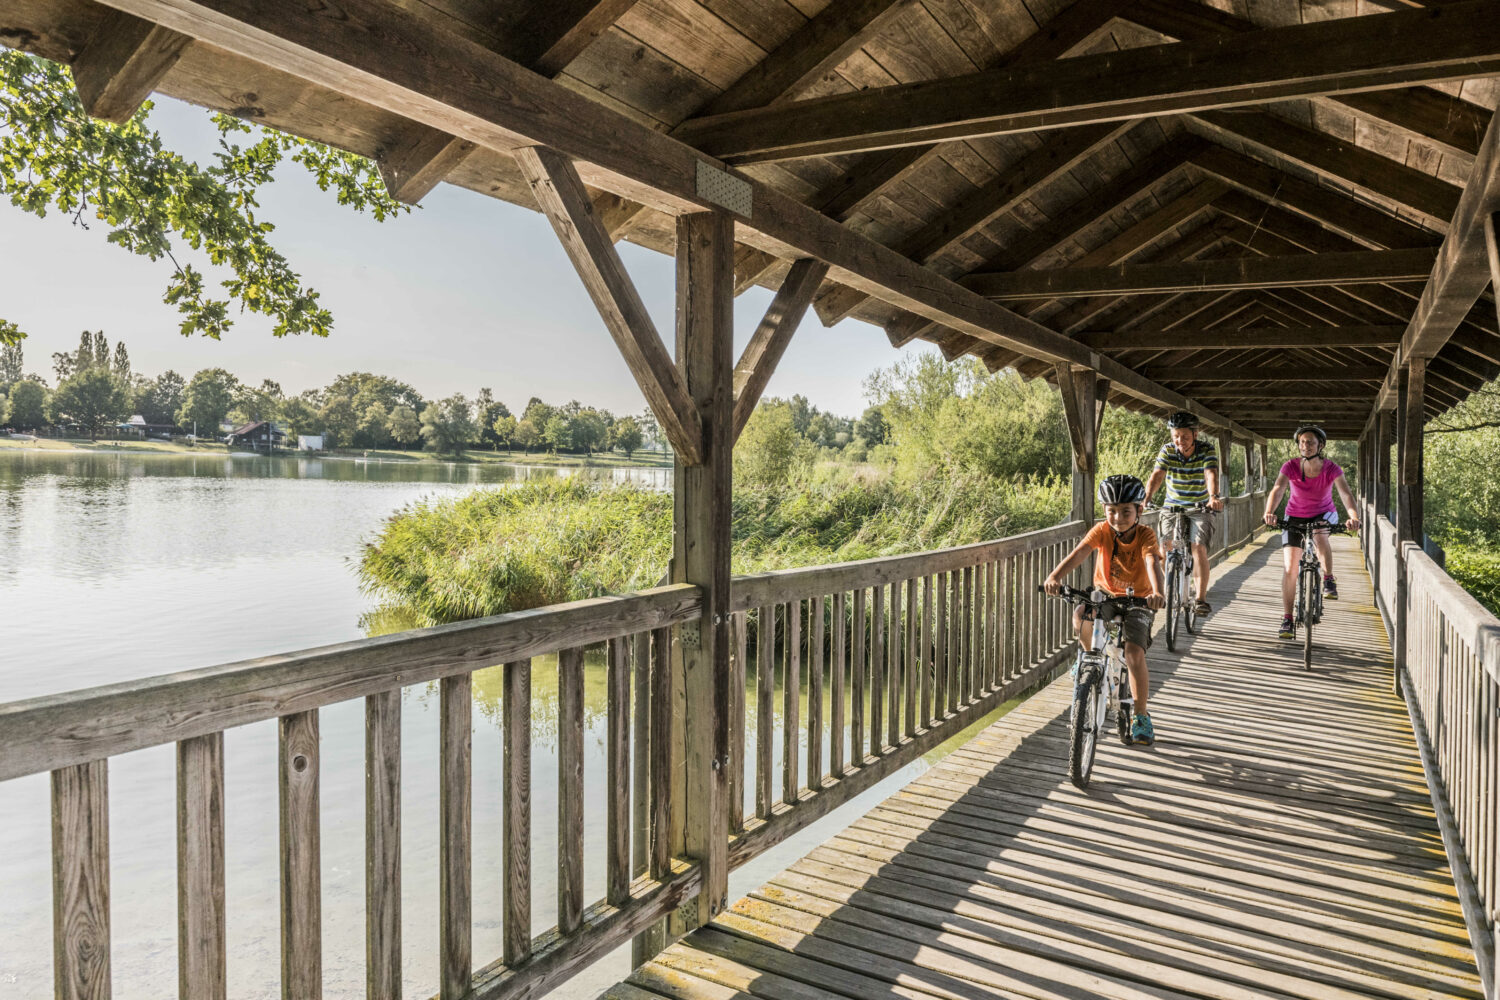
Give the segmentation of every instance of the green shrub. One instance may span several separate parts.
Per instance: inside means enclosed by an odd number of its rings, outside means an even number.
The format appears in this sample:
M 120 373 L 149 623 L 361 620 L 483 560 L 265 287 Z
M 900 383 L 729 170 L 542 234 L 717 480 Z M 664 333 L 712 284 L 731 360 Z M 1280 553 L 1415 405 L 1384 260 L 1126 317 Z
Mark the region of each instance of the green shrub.
M 1492 613 L 1500 615 L 1500 552 L 1495 551 L 1460 547 L 1446 549 L 1446 568 L 1450 576 L 1471 594 Z

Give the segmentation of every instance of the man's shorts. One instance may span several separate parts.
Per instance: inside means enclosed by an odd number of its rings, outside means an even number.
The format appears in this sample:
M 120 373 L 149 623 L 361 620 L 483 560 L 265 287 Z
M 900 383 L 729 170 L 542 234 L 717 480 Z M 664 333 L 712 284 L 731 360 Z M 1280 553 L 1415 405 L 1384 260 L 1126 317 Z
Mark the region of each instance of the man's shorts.
M 1163 508 L 1160 536 L 1176 543 L 1177 523 L 1186 517 L 1181 529 L 1187 534 L 1189 543 L 1210 546 L 1215 528 L 1215 512 L 1211 510 L 1187 511 L 1184 516 L 1176 513 L 1177 508 L 1170 506 Z
M 1124 613 L 1122 627 L 1122 635 L 1125 642 L 1137 644 L 1144 650 L 1149 650 L 1152 644 L 1152 636 L 1155 612 L 1149 608 L 1128 608 Z M 1112 608 L 1105 604 L 1103 611 L 1106 621 L 1112 620 Z M 1093 616 L 1085 609 L 1084 620 L 1091 621 Z
M 1323 523 L 1334 524 L 1338 523 L 1338 516 L 1336 510 L 1308 518 L 1293 517 L 1285 518 L 1294 525 L 1282 531 L 1282 547 L 1295 547 L 1299 548 L 1303 545 L 1305 531 L 1298 525 L 1307 525 Z

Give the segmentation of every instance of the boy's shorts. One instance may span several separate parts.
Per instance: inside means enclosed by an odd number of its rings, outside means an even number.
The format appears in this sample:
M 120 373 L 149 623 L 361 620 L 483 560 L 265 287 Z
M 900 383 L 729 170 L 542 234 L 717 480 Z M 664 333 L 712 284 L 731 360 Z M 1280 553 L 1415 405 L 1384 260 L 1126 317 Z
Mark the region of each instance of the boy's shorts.
M 1152 635 L 1156 611 L 1146 608 L 1130 608 L 1123 613 L 1122 634 L 1125 643 L 1133 643 L 1148 651 L 1152 644 Z M 1105 621 L 1112 620 L 1110 608 L 1107 604 L 1104 609 Z M 1092 616 L 1086 608 L 1083 620 L 1092 620 Z
M 1160 536 L 1176 544 L 1176 538 L 1173 533 L 1179 517 L 1185 517 L 1186 523 L 1182 529 L 1190 544 L 1202 544 L 1210 547 L 1215 527 L 1215 512 L 1211 510 L 1202 510 L 1186 512 L 1184 516 L 1176 514 L 1173 507 L 1169 506 L 1163 509 Z

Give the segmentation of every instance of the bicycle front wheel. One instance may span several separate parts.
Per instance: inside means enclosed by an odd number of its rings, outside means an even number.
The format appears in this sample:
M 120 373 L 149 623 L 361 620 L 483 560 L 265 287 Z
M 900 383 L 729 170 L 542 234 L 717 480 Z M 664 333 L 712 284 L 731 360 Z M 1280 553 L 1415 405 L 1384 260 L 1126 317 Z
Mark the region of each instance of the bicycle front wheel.
M 1179 566 L 1179 589 L 1180 599 L 1184 607 L 1184 624 L 1189 634 L 1196 634 L 1197 617 L 1195 600 L 1185 596 L 1192 584 L 1192 574 L 1189 566 L 1185 563 Z
M 1068 766 L 1070 781 L 1081 790 L 1087 788 L 1091 775 L 1096 750 L 1099 727 L 1097 715 L 1101 701 L 1099 694 L 1100 678 L 1096 672 L 1090 676 L 1081 678 L 1075 686 L 1072 711 Z
M 1303 626 L 1304 668 L 1310 670 L 1312 662 L 1312 639 L 1313 627 L 1318 618 L 1317 609 L 1318 590 L 1321 584 L 1317 570 L 1308 570 L 1302 574 L 1302 583 L 1300 588 L 1300 612 Z
M 1174 565 L 1167 573 L 1167 616 L 1165 626 L 1167 649 L 1175 653 L 1179 626 L 1179 615 L 1181 608 L 1179 575 Z

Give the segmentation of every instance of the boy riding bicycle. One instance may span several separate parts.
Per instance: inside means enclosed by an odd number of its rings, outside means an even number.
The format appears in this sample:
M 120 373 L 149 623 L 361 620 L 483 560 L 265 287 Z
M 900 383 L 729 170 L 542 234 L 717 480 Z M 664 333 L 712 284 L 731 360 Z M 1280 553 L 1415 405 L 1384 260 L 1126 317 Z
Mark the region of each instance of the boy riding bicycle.
M 1147 493 L 1139 477 L 1117 474 L 1102 481 L 1097 492 L 1104 509 L 1104 517 L 1046 578 L 1043 587 L 1051 595 L 1061 594 L 1065 577 L 1084 562 L 1090 554 L 1095 554 L 1094 587 L 1119 598 L 1131 592 L 1146 599 L 1150 609 L 1131 608 L 1123 615 L 1124 659 L 1130 675 L 1135 714 L 1131 729 L 1131 743 L 1149 745 L 1154 742 L 1154 731 L 1148 709 L 1149 677 L 1145 653 L 1150 646 L 1155 611 L 1163 606 L 1161 560 L 1155 531 L 1138 522 Z M 1082 649 L 1090 651 L 1093 637 L 1091 617 L 1083 606 L 1074 611 L 1075 630 Z
M 1337 586 L 1332 571 L 1332 550 L 1327 530 L 1304 529 L 1300 525 L 1333 524 L 1339 520 L 1332 493 L 1336 486 L 1349 514 L 1348 525 L 1356 530 L 1360 523 L 1355 502 L 1339 465 L 1321 454 L 1328 437 L 1317 425 L 1304 425 L 1297 429 L 1293 438 L 1298 450 L 1298 457 L 1288 460 L 1281 468 L 1273 488 L 1268 496 L 1264 514 L 1265 524 L 1277 525 L 1276 511 L 1283 492 L 1289 492 L 1285 518 L 1295 524 L 1282 532 L 1284 571 L 1282 583 L 1283 616 L 1278 632 L 1280 638 L 1291 639 L 1296 637 L 1295 622 L 1292 613 L 1299 559 L 1298 551 L 1302 547 L 1305 530 L 1314 531 L 1314 544 L 1324 572 L 1324 600 L 1338 600 Z
M 1164 509 L 1167 514 L 1185 519 L 1187 540 L 1192 550 L 1195 594 L 1195 615 L 1206 615 L 1212 610 L 1206 599 L 1210 573 L 1209 547 L 1214 529 L 1214 513 L 1223 509 L 1223 501 L 1219 497 L 1219 460 L 1212 442 L 1199 439 L 1199 418 L 1190 411 L 1178 411 L 1167 420 L 1171 439 L 1162 446 L 1145 487 L 1147 498 L 1154 496 L 1164 479 L 1167 487 Z M 1171 530 L 1164 530 L 1162 541 L 1163 552 L 1171 552 L 1176 542 Z M 1163 519 L 1163 527 L 1172 522 Z

